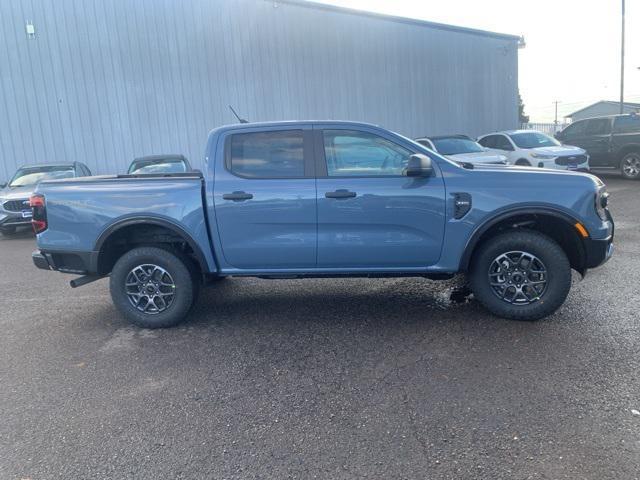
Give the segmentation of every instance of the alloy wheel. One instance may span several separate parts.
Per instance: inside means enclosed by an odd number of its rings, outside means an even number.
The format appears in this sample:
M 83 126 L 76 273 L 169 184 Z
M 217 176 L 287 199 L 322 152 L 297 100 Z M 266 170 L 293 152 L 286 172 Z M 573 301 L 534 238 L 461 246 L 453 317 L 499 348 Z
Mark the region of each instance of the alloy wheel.
M 176 287 L 173 279 L 169 273 L 161 267 L 153 264 L 145 264 L 134 267 L 128 274 L 125 281 L 125 291 L 131 305 L 141 312 L 148 314 L 158 314 L 164 312 L 170 307 L 174 300 Z
M 488 279 L 494 294 L 503 301 L 515 305 L 527 305 L 539 300 L 545 292 L 547 287 L 547 269 L 543 262 L 533 254 L 521 251 L 511 251 L 497 256 L 490 265 L 488 273 Z

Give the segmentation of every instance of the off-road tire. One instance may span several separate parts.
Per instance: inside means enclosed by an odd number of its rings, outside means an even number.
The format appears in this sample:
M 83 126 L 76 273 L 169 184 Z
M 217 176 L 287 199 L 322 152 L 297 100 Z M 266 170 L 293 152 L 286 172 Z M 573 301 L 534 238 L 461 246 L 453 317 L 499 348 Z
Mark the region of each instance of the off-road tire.
M 113 303 L 126 319 L 138 327 L 151 329 L 172 327 L 184 321 L 197 297 L 199 287 L 199 283 L 195 266 L 189 258 L 178 252 L 156 247 L 139 247 L 131 250 L 123 255 L 116 263 L 110 275 L 110 289 Z M 125 284 L 131 272 L 139 265 L 154 265 L 166 271 L 170 276 L 175 287 L 173 296 L 169 305 L 165 310 L 155 313 L 146 313 L 139 310 L 133 305 L 127 292 Z
M 471 264 L 469 276 L 470 285 L 476 299 L 495 315 L 508 319 L 524 321 L 533 321 L 541 319 L 554 313 L 564 302 L 569 292 L 571 285 L 571 269 L 569 261 L 564 251 L 553 239 L 539 232 L 528 230 L 517 230 L 503 233 L 484 241 L 474 253 Z M 489 275 L 489 270 L 495 260 L 503 254 L 514 251 L 521 252 L 527 252 L 538 258 L 546 268 L 546 287 L 538 299 L 529 304 L 512 304 L 499 297 L 490 284 Z

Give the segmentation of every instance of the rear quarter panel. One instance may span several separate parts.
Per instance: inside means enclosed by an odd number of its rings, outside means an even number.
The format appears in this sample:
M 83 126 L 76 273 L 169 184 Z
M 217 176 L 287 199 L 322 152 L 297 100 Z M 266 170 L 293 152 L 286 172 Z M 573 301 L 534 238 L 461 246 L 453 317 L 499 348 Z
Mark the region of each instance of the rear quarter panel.
M 99 237 L 111 227 L 122 221 L 129 219 L 155 218 L 177 225 L 187 232 L 199 247 L 203 253 L 211 272 L 216 270 L 208 235 L 202 196 L 202 183 L 200 179 L 192 178 L 151 178 L 111 179 L 90 178 L 74 181 L 43 183 L 38 186 L 37 193 L 45 194 L 47 210 L 48 229 L 37 237 L 38 247 L 43 250 L 83 252 L 94 251 Z

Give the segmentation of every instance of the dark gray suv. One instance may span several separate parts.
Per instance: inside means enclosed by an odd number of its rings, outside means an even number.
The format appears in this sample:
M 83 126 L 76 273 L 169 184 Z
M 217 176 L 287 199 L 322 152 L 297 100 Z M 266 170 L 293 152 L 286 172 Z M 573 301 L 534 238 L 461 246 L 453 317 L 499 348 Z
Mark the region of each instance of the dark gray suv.
M 17 227 L 31 225 L 31 209 L 29 205 L 29 198 L 40 181 L 47 180 L 91 176 L 91 172 L 87 166 L 79 162 L 63 164 L 53 164 L 31 165 L 20 167 L 10 181 L 0 185 L 0 233 L 7 235 L 15 234 Z

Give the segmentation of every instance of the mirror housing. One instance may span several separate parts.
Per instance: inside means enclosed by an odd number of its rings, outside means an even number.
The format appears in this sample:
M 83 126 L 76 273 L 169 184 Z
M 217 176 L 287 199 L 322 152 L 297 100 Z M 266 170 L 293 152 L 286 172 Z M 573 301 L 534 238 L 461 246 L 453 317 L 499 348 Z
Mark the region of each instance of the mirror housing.
M 426 155 L 422 154 L 412 154 L 409 158 L 406 169 L 406 177 L 430 177 L 433 173 L 433 169 L 432 162 L 431 158 Z

